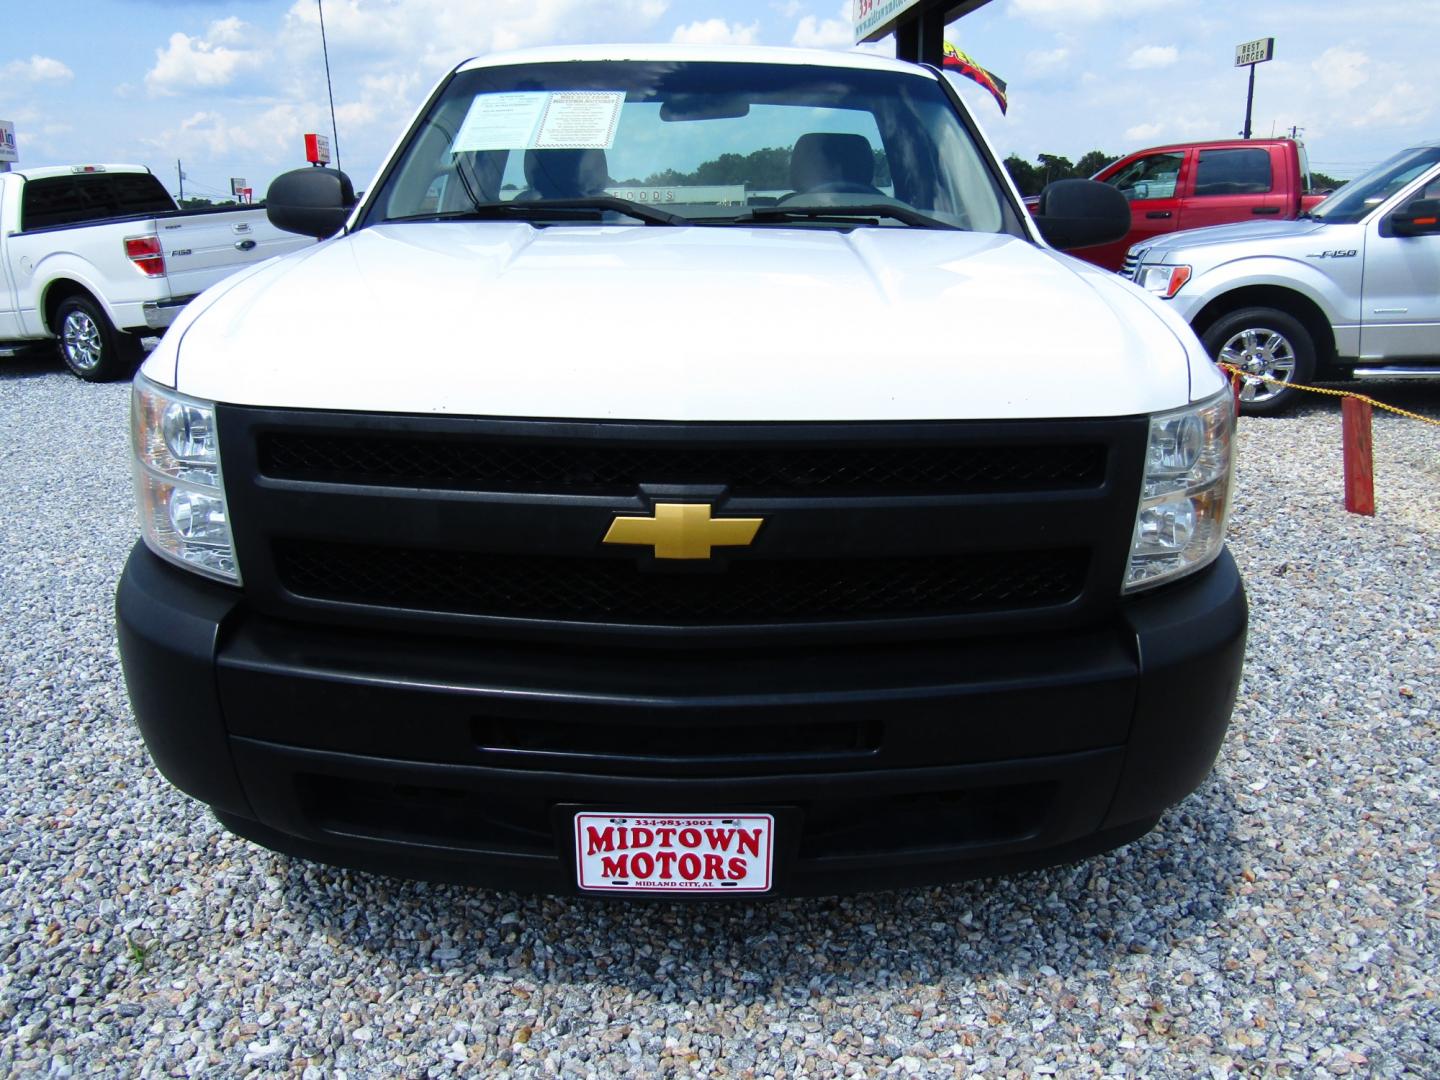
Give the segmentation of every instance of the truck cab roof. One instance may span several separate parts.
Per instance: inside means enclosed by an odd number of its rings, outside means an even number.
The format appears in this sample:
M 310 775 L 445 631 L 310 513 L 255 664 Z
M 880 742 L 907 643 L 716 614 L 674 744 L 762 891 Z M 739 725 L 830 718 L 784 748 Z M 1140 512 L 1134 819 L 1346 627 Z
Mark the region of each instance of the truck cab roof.
M 702 45 L 638 43 L 597 45 L 540 47 L 496 53 L 470 59 L 460 64 L 456 71 L 521 64 L 599 61 L 715 62 L 789 64 L 862 70 L 903 72 L 936 77 L 929 69 L 907 62 L 867 53 L 767 46 Z

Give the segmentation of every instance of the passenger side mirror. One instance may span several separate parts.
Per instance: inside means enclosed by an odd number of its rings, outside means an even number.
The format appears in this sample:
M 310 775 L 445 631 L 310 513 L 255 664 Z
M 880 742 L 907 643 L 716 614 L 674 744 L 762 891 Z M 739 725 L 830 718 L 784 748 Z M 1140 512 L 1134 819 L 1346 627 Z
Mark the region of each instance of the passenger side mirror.
M 1049 185 L 1042 191 L 1035 218 L 1036 223 L 1046 241 L 1056 248 L 1067 250 L 1116 241 L 1127 235 L 1131 227 L 1131 213 L 1128 201 L 1121 192 L 1107 184 L 1098 181 L 1073 179 L 1058 181 Z
M 1394 235 L 1405 237 L 1440 234 L 1440 199 L 1419 199 L 1413 201 L 1390 216 L 1389 221 L 1390 228 Z
M 344 224 L 357 200 L 349 177 L 341 171 L 327 168 L 310 167 L 286 172 L 272 181 L 265 198 L 267 217 L 272 224 L 283 230 L 322 239 L 334 235 Z

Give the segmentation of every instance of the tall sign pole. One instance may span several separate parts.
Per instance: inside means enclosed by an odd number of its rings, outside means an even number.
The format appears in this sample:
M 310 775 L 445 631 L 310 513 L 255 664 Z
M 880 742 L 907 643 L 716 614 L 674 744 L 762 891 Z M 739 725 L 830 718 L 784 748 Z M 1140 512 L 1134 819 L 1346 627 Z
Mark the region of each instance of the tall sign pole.
M 1246 111 L 1242 137 L 1247 140 L 1251 139 L 1252 129 L 1253 101 L 1255 81 L 1255 68 L 1257 64 L 1273 59 L 1275 38 L 1271 37 L 1240 44 L 1236 48 L 1235 67 L 1248 66 L 1249 72 Z

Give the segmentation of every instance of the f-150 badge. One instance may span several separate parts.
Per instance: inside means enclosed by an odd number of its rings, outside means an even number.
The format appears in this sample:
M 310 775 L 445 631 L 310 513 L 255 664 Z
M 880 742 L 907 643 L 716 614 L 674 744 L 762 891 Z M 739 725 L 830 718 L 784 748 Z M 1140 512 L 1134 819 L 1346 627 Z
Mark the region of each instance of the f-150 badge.
M 652 546 L 656 559 L 710 559 L 713 546 L 749 546 L 763 522 L 763 518 L 712 518 L 710 504 L 682 504 L 666 503 L 656 505 L 653 517 L 620 516 L 613 520 L 602 542 L 608 544 L 641 545 Z
M 1345 258 L 1356 257 L 1359 252 L 1355 249 L 1347 249 L 1345 250 L 1328 250 L 1320 253 L 1306 255 L 1307 258 L 1325 259 L 1326 258 Z

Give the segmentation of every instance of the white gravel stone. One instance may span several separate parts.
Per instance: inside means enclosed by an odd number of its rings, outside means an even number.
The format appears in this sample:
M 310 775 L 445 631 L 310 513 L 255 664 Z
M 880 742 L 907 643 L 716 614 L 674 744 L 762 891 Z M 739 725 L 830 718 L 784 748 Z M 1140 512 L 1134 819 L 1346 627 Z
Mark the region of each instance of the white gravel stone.
M 620 904 L 510 895 L 379 878 L 288 859 L 234 838 L 154 772 L 131 720 L 114 646 L 112 591 L 135 534 L 125 436 L 128 387 L 84 385 L 46 360 L 0 360 L 0 1061 L 0 1073 L 117 1076 L 820 1076 L 1440 1076 L 1440 872 L 1436 848 L 1440 785 L 1440 570 L 1440 428 L 1376 414 L 1377 516 L 1343 513 L 1337 402 L 1316 398 L 1283 418 L 1243 421 L 1231 546 L 1245 573 L 1253 610 L 1248 660 L 1232 729 L 1215 774 L 1145 839 L 1086 863 L 1000 880 L 847 898 L 724 905 Z M 1438 417 L 1440 391 L 1421 385 L 1367 390 Z

